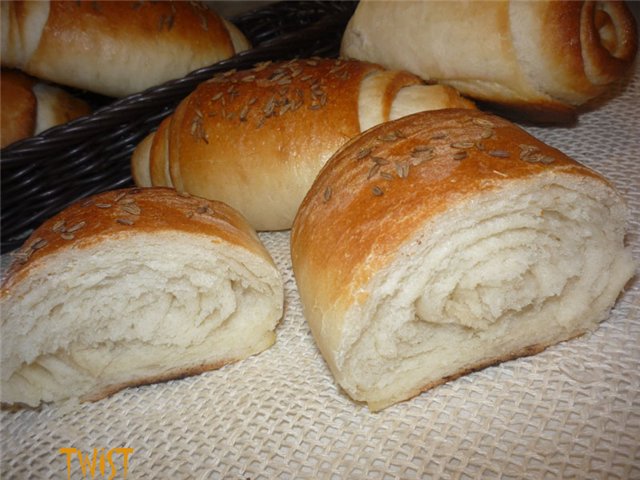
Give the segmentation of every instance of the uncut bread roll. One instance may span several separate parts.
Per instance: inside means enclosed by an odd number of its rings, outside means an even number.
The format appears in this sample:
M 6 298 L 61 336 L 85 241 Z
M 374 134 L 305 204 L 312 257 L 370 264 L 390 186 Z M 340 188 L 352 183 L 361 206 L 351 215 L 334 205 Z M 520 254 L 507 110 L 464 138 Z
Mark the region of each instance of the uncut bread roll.
M 217 368 L 265 350 L 275 342 L 274 330 L 283 312 L 283 284 L 277 268 L 253 230 L 237 212 L 222 203 L 178 195 L 171 189 L 127 189 L 103 193 L 71 206 L 38 228 L 19 250 L 1 291 L 2 323 L 1 404 L 37 406 L 42 402 L 58 402 L 72 397 L 92 402 L 126 387 L 177 378 Z
M 471 98 L 488 102 L 532 121 L 559 122 L 574 119 L 577 107 L 602 94 L 631 68 L 637 49 L 637 28 L 632 14 L 623 2 L 561 1 L 551 0 L 487 2 L 416 1 L 408 2 L 363 0 L 359 4 L 343 35 L 341 51 L 343 56 L 379 63 L 387 68 L 407 70 L 429 80 L 450 85 Z
M 322 166 L 330 156 L 352 137 L 376 124 L 422 110 L 457 107 L 474 108 L 473 104 L 450 87 L 425 85 L 418 77 L 405 72 L 387 71 L 376 65 L 364 62 L 314 58 L 261 64 L 251 70 L 219 74 L 201 85 L 179 105 L 172 115 L 164 119 L 157 130 L 142 141 L 132 156 L 132 176 L 138 186 L 168 186 L 199 196 L 223 201 L 241 212 L 257 230 L 278 230 L 290 228 L 299 204 Z
M 196 69 L 230 57 L 236 53 L 249 48 L 249 42 L 237 28 L 203 5 L 196 2 L 176 2 L 26 1 L 1 2 L 1 51 L 2 65 L 17 68 L 42 79 L 115 97 L 122 97 L 173 79 L 179 78 Z
M 539 352 L 548 346 L 594 329 L 607 315 L 622 288 L 634 272 L 634 262 L 624 240 L 627 209 L 621 197 L 605 179 L 507 121 L 478 111 L 454 109 L 420 113 L 371 129 L 349 143 L 326 164 L 302 204 L 293 226 L 291 244 L 292 264 L 304 310 L 315 339 L 337 381 L 353 399 L 365 402 L 376 411 L 471 371 L 505 360 Z
M 0 76 L 0 102 L 1 118 L 0 149 L 19 140 L 36 135 L 50 128 L 91 113 L 92 109 L 86 102 L 55 86 L 37 80 L 18 71 L 2 69 Z

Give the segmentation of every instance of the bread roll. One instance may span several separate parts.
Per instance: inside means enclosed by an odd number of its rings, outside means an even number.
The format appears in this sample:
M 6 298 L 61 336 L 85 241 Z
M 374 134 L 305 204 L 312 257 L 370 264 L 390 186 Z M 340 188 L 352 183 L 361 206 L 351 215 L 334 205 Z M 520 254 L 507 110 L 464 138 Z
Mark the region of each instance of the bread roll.
M 91 113 L 91 108 L 86 102 L 55 86 L 37 80 L 18 71 L 1 69 L 0 78 L 1 134 L 0 149 L 19 140 L 36 135 L 51 127 L 65 123 L 75 118 Z
M 453 86 L 464 95 L 510 109 L 514 113 L 534 121 L 565 121 L 575 117 L 575 108 L 607 91 L 611 83 L 621 78 L 633 63 L 637 48 L 637 30 L 632 14 L 623 2 L 611 1 L 479 1 L 463 2 L 441 1 L 387 1 L 363 0 L 359 4 L 343 35 L 341 51 L 343 56 L 379 63 L 387 68 L 407 70 L 428 80 Z
M 185 75 L 195 69 L 213 64 L 249 47 L 248 41 L 236 27 L 231 25 L 205 6 L 195 2 L 189 2 L 14 1 L 1 3 L 2 27 L 2 66 L 15 67 L 39 78 L 115 97 L 125 96 Z
M 453 109 L 415 114 L 371 129 L 349 143 L 326 164 L 301 205 L 292 230 L 292 264 L 304 310 L 315 339 L 337 381 L 353 399 L 367 403 L 372 410 L 378 410 L 471 371 L 505 360 L 539 352 L 548 346 L 590 332 L 605 318 L 619 293 L 634 272 L 634 262 L 624 240 L 627 211 L 622 198 L 605 179 L 507 121 L 478 111 Z
M 354 136 L 378 123 L 424 109 L 453 107 L 474 108 L 473 104 L 449 87 L 424 85 L 420 79 L 405 72 L 386 71 L 371 63 L 315 58 L 257 65 L 253 70 L 221 74 L 202 84 L 178 106 L 175 112 L 164 120 L 155 133 L 141 143 L 132 156 L 132 174 L 137 186 L 171 186 L 194 195 L 222 201 L 239 210 L 257 230 L 278 230 L 290 228 L 295 212 L 322 165 L 336 150 Z
M 274 330 L 283 312 L 283 286 L 280 274 L 255 233 L 239 214 L 222 203 L 181 196 L 171 189 L 126 189 L 101 194 L 73 205 L 38 228 L 15 255 L 14 264 L 2 286 L 0 302 L 2 307 L 1 396 L 2 404 L 38 406 L 41 402 L 58 402 L 72 397 L 92 402 L 126 387 L 182 377 L 221 367 L 267 349 L 275 340 Z

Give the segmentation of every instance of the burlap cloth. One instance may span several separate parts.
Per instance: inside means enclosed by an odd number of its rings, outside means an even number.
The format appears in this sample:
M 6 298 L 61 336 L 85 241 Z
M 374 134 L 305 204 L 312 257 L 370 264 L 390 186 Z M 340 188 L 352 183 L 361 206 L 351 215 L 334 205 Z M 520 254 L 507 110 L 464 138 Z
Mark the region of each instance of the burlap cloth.
M 97 403 L 1 414 L 2 478 L 67 478 L 66 456 L 59 448 L 74 447 L 89 455 L 95 449 L 131 448 L 127 478 L 172 479 L 203 478 L 323 478 L 585 478 L 640 478 L 640 279 L 633 279 L 608 318 L 595 333 L 555 346 L 536 356 L 514 360 L 458 379 L 375 415 L 349 400 L 336 386 L 313 341 L 302 313 L 289 258 L 289 232 L 261 235 L 285 277 L 286 313 L 277 331 L 277 343 L 267 352 L 220 370 L 177 381 L 129 389 Z M 628 238 L 636 260 L 640 260 L 640 73 L 637 67 L 633 76 L 596 109 L 581 116 L 578 125 L 560 128 L 527 127 L 533 134 L 607 176 L 627 198 L 632 214 Z M 123 477 L 121 457 L 114 457 L 117 471 L 95 469 L 95 478 Z M 89 469 L 84 477 L 76 457 L 71 458 L 71 478 L 91 478 Z

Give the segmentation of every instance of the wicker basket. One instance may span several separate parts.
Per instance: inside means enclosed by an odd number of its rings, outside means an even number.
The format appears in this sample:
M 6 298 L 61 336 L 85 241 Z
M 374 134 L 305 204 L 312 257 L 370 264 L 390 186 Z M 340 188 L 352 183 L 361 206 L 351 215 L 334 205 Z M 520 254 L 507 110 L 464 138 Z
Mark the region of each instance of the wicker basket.
M 1 151 L 1 247 L 3 253 L 19 247 L 34 228 L 73 202 L 92 194 L 132 184 L 129 162 L 133 149 L 150 132 L 200 83 L 215 73 L 232 69 L 246 69 L 261 61 L 314 56 L 337 56 L 343 30 L 355 7 L 355 2 L 315 1 L 285 1 L 266 6 L 231 19 L 251 41 L 254 48 L 229 59 L 195 71 L 182 78 L 115 101 L 87 94 L 88 98 L 99 107 L 93 114 L 48 130 L 39 135 L 12 144 Z

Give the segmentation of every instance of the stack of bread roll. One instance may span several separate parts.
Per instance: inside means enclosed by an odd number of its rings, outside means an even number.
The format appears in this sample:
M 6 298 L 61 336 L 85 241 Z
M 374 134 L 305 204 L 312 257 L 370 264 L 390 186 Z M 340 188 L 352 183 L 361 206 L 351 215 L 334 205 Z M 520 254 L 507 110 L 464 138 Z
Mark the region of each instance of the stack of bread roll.
M 262 63 L 246 70 L 221 73 L 200 85 L 137 146 L 130 162 L 137 189 L 103 194 L 72 206 L 37 230 L 19 251 L 3 287 L 2 402 L 33 405 L 66 399 L 70 391 L 83 400 L 95 400 L 125 387 L 202 371 L 260 352 L 273 343 L 275 326 L 283 311 L 283 281 L 255 231 L 291 229 L 292 264 L 304 312 L 315 339 L 336 380 L 349 396 L 377 411 L 461 375 L 507 359 L 530 354 L 597 328 L 636 268 L 624 241 L 628 211 L 621 196 L 607 180 L 502 118 L 482 112 L 466 96 L 515 109 L 530 120 L 567 118 L 625 74 L 637 48 L 635 25 L 624 5 L 586 2 L 466 2 L 361 2 L 343 37 L 343 55 L 354 58 L 312 58 Z M 50 66 L 54 56 L 39 48 L 36 39 L 60 28 L 45 22 L 46 16 L 76 8 L 100 36 L 100 9 L 55 5 L 19 7 L 36 13 L 27 24 L 35 36 L 10 35 L 15 65 L 34 65 L 34 72 L 66 70 L 76 59 Z M 169 9 L 192 9 L 188 6 L 144 5 L 149 29 L 172 38 L 187 29 Z M 100 75 L 103 92 L 118 96 L 143 87 L 134 77 L 124 82 Z M 114 74 L 145 66 L 145 53 L 128 56 Z M 191 24 L 226 25 L 193 9 Z M 247 46 L 231 27 L 227 53 Z M 134 6 L 119 5 L 111 14 L 137 16 Z M 150 68 L 148 77 L 157 82 L 160 74 Z M 109 300 L 120 294 L 127 301 L 115 304 Z M 106 43 L 117 51 L 119 40 Z M 83 327 L 96 322 L 89 335 Z

